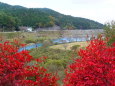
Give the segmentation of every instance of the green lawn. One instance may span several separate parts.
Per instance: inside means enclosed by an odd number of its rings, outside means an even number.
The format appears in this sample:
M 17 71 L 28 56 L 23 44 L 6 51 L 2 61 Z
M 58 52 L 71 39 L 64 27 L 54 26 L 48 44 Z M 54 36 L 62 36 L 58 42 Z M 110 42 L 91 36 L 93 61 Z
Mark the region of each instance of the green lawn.
M 71 50 L 71 47 L 75 45 L 80 45 L 80 48 L 84 48 L 84 47 L 88 46 L 88 42 L 76 42 L 72 43 L 69 43 L 56 45 L 50 46 L 50 48 L 55 49 L 67 50 Z

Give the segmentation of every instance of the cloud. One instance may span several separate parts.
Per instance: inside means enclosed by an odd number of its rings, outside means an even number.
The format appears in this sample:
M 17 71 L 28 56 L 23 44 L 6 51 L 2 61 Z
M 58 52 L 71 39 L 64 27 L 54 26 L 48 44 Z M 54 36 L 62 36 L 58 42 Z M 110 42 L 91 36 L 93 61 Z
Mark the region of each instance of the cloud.
M 107 0 L 72 0 L 73 3 L 78 4 L 99 4 L 104 2 L 105 1 Z
M 39 8 L 44 7 L 50 8 L 63 14 L 70 15 L 77 17 L 82 17 L 98 21 L 102 23 L 106 22 L 106 21 L 115 19 L 115 13 L 114 11 L 115 7 L 114 3 L 115 5 L 115 0 L 0 0 L 2 2 L 3 2 L 13 5 L 21 5 L 23 6 L 33 8 L 31 7 L 35 8 Z

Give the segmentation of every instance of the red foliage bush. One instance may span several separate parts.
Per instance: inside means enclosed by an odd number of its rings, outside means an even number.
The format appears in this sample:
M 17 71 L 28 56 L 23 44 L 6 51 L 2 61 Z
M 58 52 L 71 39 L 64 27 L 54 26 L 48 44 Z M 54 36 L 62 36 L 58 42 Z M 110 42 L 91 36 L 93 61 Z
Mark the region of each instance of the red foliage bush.
M 57 86 L 57 80 L 56 76 L 52 75 L 51 73 L 47 73 L 47 70 L 42 67 L 41 67 L 38 65 L 29 66 L 28 63 L 32 61 L 33 60 L 32 56 L 29 55 L 29 51 L 24 51 L 18 52 L 18 48 L 17 45 L 11 45 L 13 44 L 12 43 L 6 42 L 2 44 L 1 42 L 0 47 L 0 86 Z M 39 59 L 36 60 L 39 62 L 43 61 L 43 58 Z M 16 43 L 17 44 L 15 40 L 15 43 L 13 43 L 14 44 Z
M 96 40 L 91 41 L 88 47 L 87 46 L 85 50 L 80 50 L 79 52 L 79 56 L 81 57 L 80 59 L 76 59 L 74 63 L 73 63 L 67 68 L 66 72 L 66 76 L 64 80 L 64 86 L 115 86 L 115 42 L 112 47 L 107 46 L 106 47 L 107 43 L 100 39 L 96 39 Z

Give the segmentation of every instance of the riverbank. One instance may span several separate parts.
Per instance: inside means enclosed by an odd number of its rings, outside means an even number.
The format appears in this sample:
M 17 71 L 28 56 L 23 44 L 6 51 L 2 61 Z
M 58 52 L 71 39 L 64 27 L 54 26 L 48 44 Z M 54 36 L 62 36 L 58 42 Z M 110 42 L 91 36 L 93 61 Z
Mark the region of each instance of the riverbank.
M 61 44 L 51 46 L 48 48 L 56 49 L 67 50 L 71 50 L 71 47 L 75 45 L 80 45 L 80 48 L 84 48 L 90 43 L 88 42 L 75 42 L 71 43 Z

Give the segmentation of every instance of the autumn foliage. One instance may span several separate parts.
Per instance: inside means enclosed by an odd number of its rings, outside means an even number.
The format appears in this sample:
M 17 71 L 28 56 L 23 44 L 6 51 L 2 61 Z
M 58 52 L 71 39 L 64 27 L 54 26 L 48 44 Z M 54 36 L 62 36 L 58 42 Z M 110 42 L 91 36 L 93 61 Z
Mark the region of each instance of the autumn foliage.
M 112 47 L 108 46 L 107 46 L 106 42 L 101 39 L 97 39 L 92 41 L 91 41 L 88 47 L 87 46 L 85 50 L 80 50 L 79 53 L 80 59 L 76 59 L 71 65 L 70 64 L 66 71 L 66 76 L 64 80 L 64 86 L 115 86 L 115 42 Z
M 66 71 L 66 75 L 64 79 L 64 86 L 115 86 L 115 43 L 112 44 L 112 46 L 107 46 L 107 43 L 100 38 L 98 39 L 92 40 L 89 45 L 85 50 L 81 49 L 78 53 L 80 58 L 75 60 L 74 61 L 72 64 L 67 67 Z M 21 45 L 16 41 L 12 43 L 10 42 L 1 43 L 0 46 L 0 86 L 58 86 L 57 82 L 58 78 L 50 73 L 48 73 L 46 69 L 38 65 L 39 64 L 30 65 L 31 61 L 33 61 L 37 63 L 39 63 L 43 62 L 46 57 L 42 57 L 38 59 L 34 59 L 30 54 L 29 56 L 29 51 L 23 50 L 25 51 L 18 52 L 19 46 L 24 46 L 22 45 Z
M 12 45 L 16 43 L 16 44 L 19 43 L 15 41 L 15 43 L 8 42 L 2 43 L 0 45 L 0 86 L 57 86 L 57 80 L 59 79 L 55 78 L 57 77 L 51 74 L 52 73 L 47 73 L 47 70 L 45 68 L 41 67 L 37 64 L 33 65 L 29 65 L 30 62 L 33 61 L 42 62 L 45 57 L 38 59 L 37 60 L 33 59 L 33 57 L 29 55 L 29 51 L 23 50 L 25 51 L 18 52 L 18 47 L 16 45 Z

